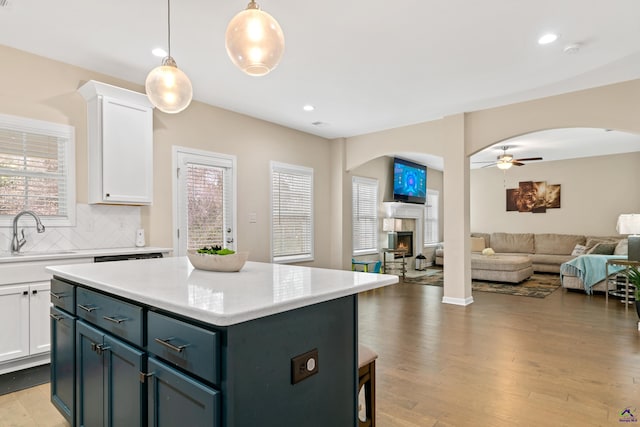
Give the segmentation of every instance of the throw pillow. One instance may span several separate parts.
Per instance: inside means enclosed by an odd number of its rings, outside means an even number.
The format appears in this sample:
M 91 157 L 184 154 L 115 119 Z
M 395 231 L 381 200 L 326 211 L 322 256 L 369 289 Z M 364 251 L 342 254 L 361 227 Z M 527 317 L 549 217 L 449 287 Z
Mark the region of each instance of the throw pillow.
M 483 237 L 471 237 L 471 251 L 474 252 L 481 252 L 484 248 L 485 250 L 485 241 Z
M 571 256 L 578 256 L 586 253 L 587 249 L 587 246 L 578 244 L 576 244 L 572 252 L 571 251 Z
M 611 255 L 613 255 L 617 243 L 598 243 L 586 253 L 590 254 Z
M 626 239 L 622 239 L 617 245 L 615 248 L 613 255 L 628 255 L 628 240 Z

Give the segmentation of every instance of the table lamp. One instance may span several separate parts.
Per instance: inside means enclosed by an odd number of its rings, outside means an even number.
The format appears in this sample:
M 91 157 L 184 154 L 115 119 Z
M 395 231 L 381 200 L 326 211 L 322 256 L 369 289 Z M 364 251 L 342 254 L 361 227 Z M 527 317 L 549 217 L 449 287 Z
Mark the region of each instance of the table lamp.
M 618 219 L 616 229 L 619 234 L 624 234 L 628 235 L 628 260 L 633 261 L 640 261 L 640 214 L 621 214 Z
M 388 249 L 395 249 L 397 245 L 397 235 L 396 231 L 401 230 L 401 220 L 393 218 L 383 218 L 383 231 L 388 231 Z

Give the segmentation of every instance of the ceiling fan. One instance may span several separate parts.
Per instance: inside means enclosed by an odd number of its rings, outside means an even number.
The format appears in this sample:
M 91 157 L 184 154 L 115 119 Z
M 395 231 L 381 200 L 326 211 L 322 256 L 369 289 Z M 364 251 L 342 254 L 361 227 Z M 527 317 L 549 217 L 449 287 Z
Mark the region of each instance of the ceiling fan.
M 476 162 L 479 163 L 491 163 L 482 167 L 490 167 L 495 165 L 500 169 L 506 170 L 514 166 L 522 166 L 526 164 L 522 162 L 532 161 L 536 161 L 543 160 L 543 157 L 538 157 L 524 158 L 514 159 L 514 156 L 512 154 L 508 154 L 507 150 L 512 147 L 506 146 L 501 147 L 503 153 L 497 156 L 497 160 L 489 162 Z

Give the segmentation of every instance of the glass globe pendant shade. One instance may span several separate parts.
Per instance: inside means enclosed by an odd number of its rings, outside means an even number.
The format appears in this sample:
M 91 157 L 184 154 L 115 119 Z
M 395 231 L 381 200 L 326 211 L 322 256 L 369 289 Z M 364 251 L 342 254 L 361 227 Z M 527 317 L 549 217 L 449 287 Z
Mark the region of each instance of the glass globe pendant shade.
M 237 14 L 230 22 L 227 28 L 225 37 L 227 53 L 234 64 L 247 74 L 254 76 L 266 75 L 277 66 L 283 54 L 285 45 L 283 32 L 277 21 L 269 14 L 260 10 L 258 5 L 252 0 L 246 9 Z
M 499 169 L 506 170 L 512 167 L 512 163 L 509 161 L 501 160 L 497 162 L 497 166 Z
M 151 103 L 162 112 L 174 114 L 182 111 L 188 107 L 192 99 L 193 94 L 192 85 L 189 79 L 184 72 L 177 68 L 175 61 L 170 55 L 163 59 L 162 65 L 155 68 L 148 74 L 145 84 L 146 93 Z

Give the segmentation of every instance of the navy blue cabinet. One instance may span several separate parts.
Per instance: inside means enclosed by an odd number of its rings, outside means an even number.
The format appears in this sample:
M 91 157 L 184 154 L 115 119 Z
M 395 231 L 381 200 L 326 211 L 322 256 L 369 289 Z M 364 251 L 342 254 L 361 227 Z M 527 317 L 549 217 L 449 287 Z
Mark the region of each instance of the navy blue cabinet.
M 147 381 L 148 385 L 148 425 L 153 427 L 190 426 L 220 427 L 220 393 L 213 389 L 201 383 L 153 358 L 149 358 L 148 363 L 149 376 Z
M 54 306 L 50 311 L 51 324 L 51 400 L 54 405 L 63 415 L 73 427 L 75 424 L 75 412 L 74 408 L 75 396 L 75 325 L 76 321 L 74 316 Z
M 144 372 L 145 353 L 102 331 L 82 321 L 77 321 L 76 339 L 77 425 L 86 427 L 101 426 L 117 427 L 142 426 L 144 422 L 145 396 L 144 385 L 140 380 L 140 372 Z

